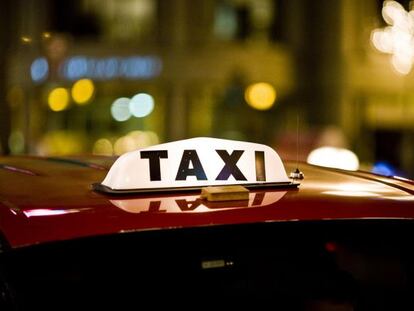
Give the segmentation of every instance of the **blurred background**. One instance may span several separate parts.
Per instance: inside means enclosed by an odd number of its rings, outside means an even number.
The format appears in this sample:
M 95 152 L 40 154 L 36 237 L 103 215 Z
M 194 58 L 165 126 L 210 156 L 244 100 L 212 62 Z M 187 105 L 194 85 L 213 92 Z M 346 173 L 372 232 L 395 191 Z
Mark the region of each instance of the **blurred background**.
M 411 1 L 352 0 L 113 0 L 1 0 L 0 9 L 0 154 L 34 154 L 56 156 L 80 154 L 115 155 L 159 143 L 198 136 L 208 136 L 264 143 L 274 147 L 283 159 L 304 160 L 316 163 L 346 164 L 345 168 L 369 170 L 381 174 L 414 178 L 414 75 L 411 70 L 414 59 L 414 13 Z

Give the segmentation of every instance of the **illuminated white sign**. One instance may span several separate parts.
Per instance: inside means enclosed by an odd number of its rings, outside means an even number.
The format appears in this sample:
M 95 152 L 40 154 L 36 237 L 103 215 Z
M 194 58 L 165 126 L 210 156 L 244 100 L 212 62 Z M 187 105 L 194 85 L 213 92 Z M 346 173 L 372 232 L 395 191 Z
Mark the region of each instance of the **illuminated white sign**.
M 265 145 L 253 143 L 211 138 L 193 138 L 157 145 L 127 153 L 118 158 L 113 165 L 98 190 L 108 191 L 170 189 L 183 188 L 198 188 L 211 185 L 256 185 L 291 184 L 280 158 L 273 149 Z

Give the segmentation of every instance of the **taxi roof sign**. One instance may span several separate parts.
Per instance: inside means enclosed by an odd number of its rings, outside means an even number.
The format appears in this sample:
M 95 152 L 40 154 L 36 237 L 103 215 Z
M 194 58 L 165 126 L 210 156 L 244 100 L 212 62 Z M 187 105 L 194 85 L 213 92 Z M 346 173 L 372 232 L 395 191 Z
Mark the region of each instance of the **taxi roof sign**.
M 279 155 L 270 147 L 262 144 L 205 137 L 199 137 L 156 145 L 124 154 L 117 159 L 110 169 L 106 177 L 101 184 L 94 184 L 94 189 L 100 191 L 108 193 L 129 193 L 192 190 L 207 186 L 240 185 L 252 187 L 298 186 L 287 177 L 285 169 Z

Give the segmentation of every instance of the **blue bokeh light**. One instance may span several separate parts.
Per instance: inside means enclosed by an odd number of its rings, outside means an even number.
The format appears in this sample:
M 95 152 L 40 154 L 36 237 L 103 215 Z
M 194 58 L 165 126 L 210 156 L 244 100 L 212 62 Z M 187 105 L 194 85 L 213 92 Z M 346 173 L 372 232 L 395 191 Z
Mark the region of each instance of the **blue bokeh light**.
M 34 60 L 31 65 L 30 71 L 32 80 L 35 82 L 41 82 L 47 79 L 49 71 L 49 66 L 47 61 L 45 57 L 41 57 Z
M 388 163 L 387 162 L 379 161 L 381 162 L 376 162 L 373 166 L 372 170 L 370 171 L 373 173 L 386 176 L 392 176 L 396 175 L 396 171 L 394 167 Z
M 63 77 L 69 80 L 76 80 L 82 78 L 89 78 L 99 80 L 106 80 L 118 78 L 135 79 L 149 79 L 157 76 L 161 73 L 162 67 L 162 62 L 158 57 L 154 56 L 109 57 L 101 58 L 97 58 L 82 56 L 74 56 L 65 60 L 61 68 L 61 73 Z
M 89 70 L 88 69 L 89 65 L 88 60 L 86 57 L 78 56 L 70 58 L 64 62 L 63 69 L 63 74 L 67 79 L 72 80 L 76 80 L 83 77 L 86 77 Z

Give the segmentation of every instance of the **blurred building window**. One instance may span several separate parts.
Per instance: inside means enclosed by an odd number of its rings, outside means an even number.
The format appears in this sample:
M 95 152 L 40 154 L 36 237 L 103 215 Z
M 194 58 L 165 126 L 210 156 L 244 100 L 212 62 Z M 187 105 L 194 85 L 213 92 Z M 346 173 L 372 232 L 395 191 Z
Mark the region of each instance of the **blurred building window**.
M 374 133 L 375 141 L 375 146 L 374 150 L 376 163 L 387 163 L 389 167 L 398 170 L 402 169 L 401 156 L 403 134 L 401 130 L 391 129 L 375 129 Z M 396 175 L 402 175 L 401 173 Z
M 84 5 L 86 9 L 95 11 L 97 15 L 98 15 L 103 27 L 103 37 L 108 40 L 113 41 L 125 41 L 129 40 L 140 41 L 147 40 L 152 37 L 156 18 L 156 0 L 122 0 L 124 1 L 110 0 L 103 1 L 95 0 L 84 0 Z
M 238 24 L 236 12 L 233 6 L 226 2 L 220 1 L 216 8 L 214 24 L 214 33 L 217 38 L 225 40 L 231 40 L 235 38 L 237 30 Z
M 214 26 L 214 35 L 220 40 L 256 40 L 265 41 L 274 38 L 273 33 L 275 21 L 275 8 L 278 7 L 277 2 L 279 1 L 265 0 L 221 0 L 216 3 Z
M 97 16 L 94 11 L 84 9 L 82 0 L 63 0 L 59 1 L 51 1 L 51 5 L 50 10 L 51 10 L 50 17 L 51 28 L 54 32 L 63 33 L 67 33 L 73 35 L 74 37 L 81 38 L 87 37 L 88 38 L 99 37 L 101 33 L 101 26 Z
M 97 0 L 62 0 L 54 2 L 54 8 L 53 31 L 69 33 L 77 37 L 87 36 L 90 37 L 100 37 L 107 41 L 143 41 L 152 38 L 156 16 L 156 0 L 124 0 L 120 1 L 112 0 L 101 1 Z

